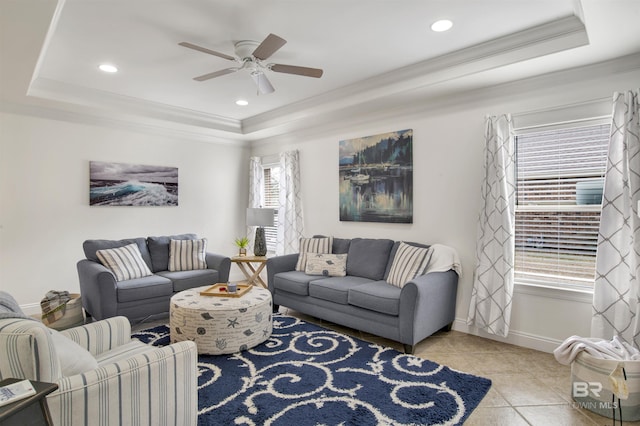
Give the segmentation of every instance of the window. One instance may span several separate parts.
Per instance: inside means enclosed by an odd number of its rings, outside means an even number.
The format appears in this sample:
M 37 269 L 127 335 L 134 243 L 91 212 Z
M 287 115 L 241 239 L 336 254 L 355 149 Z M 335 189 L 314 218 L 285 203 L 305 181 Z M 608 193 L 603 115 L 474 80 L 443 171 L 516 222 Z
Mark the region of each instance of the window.
M 279 197 L 279 180 L 280 170 L 279 166 L 273 165 L 275 166 L 264 166 L 264 204 L 263 208 L 271 208 L 275 209 L 274 222 L 274 227 L 265 227 L 265 237 L 267 245 L 267 250 L 275 253 L 276 247 L 278 219 Z
M 595 262 L 609 135 L 609 124 L 595 124 L 581 127 L 532 132 L 516 135 L 516 181 L 517 187 L 515 221 L 515 280 L 519 283 L 546 285 L 569 288 L 593 288 L 595 277 Z

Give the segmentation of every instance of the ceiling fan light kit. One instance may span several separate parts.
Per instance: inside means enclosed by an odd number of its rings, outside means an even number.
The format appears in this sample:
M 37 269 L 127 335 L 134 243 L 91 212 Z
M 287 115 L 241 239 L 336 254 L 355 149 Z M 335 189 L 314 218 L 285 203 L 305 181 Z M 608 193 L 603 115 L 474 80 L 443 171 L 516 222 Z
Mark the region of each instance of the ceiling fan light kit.
M 266 94 L 274 92 L 274 88 L 266 76 L 265 71 L 270 71 L 316 78 L 320 78 L 323 73 L 322 69 L 313 68 L 290 65 L 266 63 L 263 62 L 286 44 L 286 40 L 274 34 L 270 34 L 260 43 L 253 41 L 246 40 L 235 43 L 234 47 L 235 57 L 187 42 L 180 42 L 178 45 L 236 62 L 240 65 L 194 77 L 195 81 L 204 81 L 242 70 L 248 70 L 260 94 Z

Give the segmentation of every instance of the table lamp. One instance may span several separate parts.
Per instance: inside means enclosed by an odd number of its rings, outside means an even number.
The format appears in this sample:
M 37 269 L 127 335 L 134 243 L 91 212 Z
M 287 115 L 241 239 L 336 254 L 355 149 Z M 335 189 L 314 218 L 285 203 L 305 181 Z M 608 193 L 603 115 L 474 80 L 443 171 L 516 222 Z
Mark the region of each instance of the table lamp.
M 247 226 L 257 226 L 254 247 L 254 256 L 266 256 L 267 250 L 264 227 L 267 226 L 274 226 L 274 216 L 275 210 L 268 208 L 247 208 Z

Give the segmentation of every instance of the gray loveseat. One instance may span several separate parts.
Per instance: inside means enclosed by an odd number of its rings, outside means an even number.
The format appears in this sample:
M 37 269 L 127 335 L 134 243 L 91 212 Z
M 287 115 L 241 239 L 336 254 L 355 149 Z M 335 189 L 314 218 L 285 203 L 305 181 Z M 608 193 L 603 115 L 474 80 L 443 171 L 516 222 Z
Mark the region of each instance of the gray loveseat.
M 295 270 L 299 254 L 292 254 L 271 258 L 267 260 L 268 286 L 272 293 L 275 311 L 281 305 L 318 318 L 400 342 L 406 353 L 413 353 L 415 344 L 441 329 L 450 330 L 455 317 L 458 276 L 460 265 L 456 251 L 443 245 L 435 245 L 429 248 L 429 263 L 425 273 L 412 279 L 401 288 L 390 284 L 386 281 L 400 243 L 385 239 L 346 239 L 332 238 L 332 254 L 346 254 L 346 276 L 335 276 L 309 275 L 302 271 Z M 428 246 L 415 243 L 406 243 L 412 246 L 428 248 Z
M 197 240 L 196 234 L 181 234 L 181 235 L 115 240 L 88 240 L 83 243 L 83 248 L 86 258 L 77 263 L 82 303 L 87 315 L 99 320 L 116 316 L 124 316 L 130 319 L 145 318 L 152 315 L 168 312 L 170 298 L 174 293 L 191 288 L 228 281 L 231 262 L 229 257 L 206 252 L 206 269 L 168 271 L 170 240 Z M 117 281 L 113 272 L 99 261 L 96 251 L 122 247 L 132 244 L 136 244 L 145 263 L 153 274 L 149 276 L 127 280 Z

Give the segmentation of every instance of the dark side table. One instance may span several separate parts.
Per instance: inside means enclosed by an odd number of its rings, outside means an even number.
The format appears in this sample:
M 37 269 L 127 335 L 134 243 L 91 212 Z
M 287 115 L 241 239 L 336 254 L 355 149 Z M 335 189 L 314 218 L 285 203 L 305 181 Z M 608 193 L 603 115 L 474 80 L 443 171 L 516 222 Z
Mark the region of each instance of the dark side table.
M 52 383 L 41 382 L 30 380 L 37 394 L 19 400 L 7 405 L 0 407 L 0 426 L 28 426 L 53 425 L 50 415 L 46 400 L 46 396 L 57 389 L 59 385 Z M 16 382 L 21 381 L 21 379 L 16 379 L 11 378 L 0 381 L 0 386 L 4 386 Z

